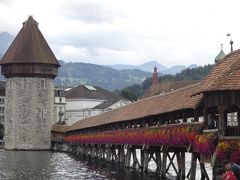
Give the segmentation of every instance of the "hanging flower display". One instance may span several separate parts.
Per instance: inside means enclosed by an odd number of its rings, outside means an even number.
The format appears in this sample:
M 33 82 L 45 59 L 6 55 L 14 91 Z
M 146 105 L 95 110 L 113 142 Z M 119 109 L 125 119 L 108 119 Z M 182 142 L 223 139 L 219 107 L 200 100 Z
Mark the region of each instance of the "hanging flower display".
M 116 130 L 110 131 L 85 134 L 70 135 L 65 137 L 64 141 L 67 143 L 82 144 L 88 143 L 99 144 L 120 144 L 143 145 L 194 145 L 195 139 L 202 129 L 203 124 L 185 124 L 167 125 L 155 127 L 143 128 L 126 129 L 122 130 Z M 199 148 L 201 145 L 199 143 Z M 206 148 L 206 145 L 204 144 Z
M 216 146 L 217 134 L 216 132 L 205 132 L 205 133 L 197 135 L 195 141 L 195 147 L 196 149 L 199 153 L 204 155 L 213 153 L 215 149 Z
M 217 156 L 220 160 L 229 159 L 233 162 L 240 164 L 240 142 L 239 140 L 229 139 L 223 139 L 218 143 L 217 150 Z

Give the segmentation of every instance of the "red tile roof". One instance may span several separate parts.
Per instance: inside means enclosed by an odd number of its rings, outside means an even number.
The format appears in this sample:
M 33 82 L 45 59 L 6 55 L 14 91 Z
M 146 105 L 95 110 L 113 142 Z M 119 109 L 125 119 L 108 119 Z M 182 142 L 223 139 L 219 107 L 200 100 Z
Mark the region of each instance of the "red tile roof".
M 237 50 L 232 52 L 227 55 L 219 62 L 215 65 L 210 73 L 201 83 L 201 87 L 195 92 L 194 91 L 194 95 L 197 94 L 204 92 L 214 91 L 225 90 L 240 90 L 240 50 Z
M 0 62 L 1 65 L 6 64 L 43 64 L 54 65 L 59 67 L 60 65 L 57 60 L 45 39 L 42 34 L 38 28 L 38 23 L 30 16 L 27 21 L 24 22 L 22 28 L 7 51 Z
M 51 131 L 54 132 L 58 132 L 62 133 L 66 131 L 68 128 L 68 126 L 64 125 L 63 125 L 56 124 L 52 125 Z
M 178 89 L 191 84 L 197 83 L 199 81 L 193 80 L 185 80 L 181 81 L 167 81 L 159 82 L 157 85 L 157 86 L 152 85 L 149 87 L 141 98 L 142 99 L 148 98 L 159 94 L 170 92 L 170 91 Z
M 102 114 L 84 119 L 77 122 L 72 125 L 68 130 L 68 131 L 80 129 L 97 126 L 116 122 L 132 120 L 146 117 L 148 116 L 161 114 L 185 109 L 192 109 L 196 108 L 202 99 L 202 95 L 191 96 L 191 94 L 199 88 L 200 83 L 195 83 L 197 84 L 190 85 L 163 95 L 159 95 L 139 101 L 125 106 Z

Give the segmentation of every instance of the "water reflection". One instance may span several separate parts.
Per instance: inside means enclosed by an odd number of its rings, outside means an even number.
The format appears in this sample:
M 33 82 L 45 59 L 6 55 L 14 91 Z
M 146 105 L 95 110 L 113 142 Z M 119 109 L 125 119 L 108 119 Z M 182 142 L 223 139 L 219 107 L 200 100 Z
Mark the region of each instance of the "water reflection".
M 109 163 L 92 159 L 75 157 L 69 155 L 64 153 L 53 153 L 45 151 L 8 151 L 0 150 L 0 179 L 15 180 L 49 180 L 69 180 L 73 179 L 84 180 L 110 180 L 114 179 L 119 180 L 139 180 L 143 179 L 146 180 L 161 179 L 154 173 L 149 173 L 148 175 L 132 170 L 127 170 L 120 166 L 116 163 Z

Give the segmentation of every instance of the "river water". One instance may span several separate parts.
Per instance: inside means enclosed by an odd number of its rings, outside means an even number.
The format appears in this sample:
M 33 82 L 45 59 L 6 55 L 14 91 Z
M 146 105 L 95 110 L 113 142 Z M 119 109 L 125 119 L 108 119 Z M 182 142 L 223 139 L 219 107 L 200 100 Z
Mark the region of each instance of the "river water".
M 74 179 L 83 180 L 110 180 L 114 179 L 119 180 L 147 180 L 160 179 L 158 174 L 154 173 L 143 174 L 140 172 L 131 169 L 127 170 L 121 166 L 117 163 L 108 163 L 103 161 L 86 158 L 78 158 L 69 155 L 65 153 L 52 152 L 44 151 L 8 151 L 0 150 L 0 180 L 66 180 L 76 180 Z M 172 179 L 169 175 L 169 179 Z

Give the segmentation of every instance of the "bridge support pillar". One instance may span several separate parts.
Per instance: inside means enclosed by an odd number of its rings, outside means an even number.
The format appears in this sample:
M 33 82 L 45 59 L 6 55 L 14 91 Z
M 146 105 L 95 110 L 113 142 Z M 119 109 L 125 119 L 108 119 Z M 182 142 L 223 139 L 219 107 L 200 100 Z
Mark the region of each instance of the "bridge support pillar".
M 130 168 L 131 154 L 131 150 L 129 146 L 127 149 L 125 160 L 124 166 L 127 168 Z
M 124 163 L 125 160 L 125 156 L 124 147 L 120 146 L 119 148 L 118 146 L 118 160 L 120 163 Z
M 163 155 L 161 169 L 161 177 L 165 178 L 166 176 L 166 172 L 167 160 L 167 156 L 168 152 L 164 149 L 163 151 Z

